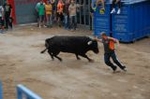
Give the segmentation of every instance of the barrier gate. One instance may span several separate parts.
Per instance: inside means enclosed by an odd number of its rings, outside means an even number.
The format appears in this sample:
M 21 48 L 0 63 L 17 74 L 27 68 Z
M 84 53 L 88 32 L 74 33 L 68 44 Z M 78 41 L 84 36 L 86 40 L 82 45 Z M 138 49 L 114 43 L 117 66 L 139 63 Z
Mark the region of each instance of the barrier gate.
M 3 99 L 3 95 L 2 84 L 0 80 L 0 82 L 0 99 Z
M 18 85 L 17 86 L 17 99 L 42 99 L 42 98 L 33 92 L 31 90 L 20 84 Z
M 16 88 L 17 92 L 17 99 L 43 99 L 41 97 L 26 87 L 24 85 L 20 84 L 19 85 L 18 84 Z M 0 82 L 0 99 L 3 99 L 3 92 L 1 80 Z

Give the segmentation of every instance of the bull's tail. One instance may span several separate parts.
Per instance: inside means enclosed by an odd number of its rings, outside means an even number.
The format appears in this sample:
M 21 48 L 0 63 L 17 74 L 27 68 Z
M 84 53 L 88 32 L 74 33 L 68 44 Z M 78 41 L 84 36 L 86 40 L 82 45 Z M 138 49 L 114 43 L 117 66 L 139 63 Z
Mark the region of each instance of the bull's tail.
M 47 48 L 42 51 L 41 52 L 42 55 L 49 47 L 49 43 L 48 45 L 47 41 L 45 41 L 45 47 Z
M 41 52 L 42 55 L 47 49 L 48 48 L 45 49 L 42 51 Z

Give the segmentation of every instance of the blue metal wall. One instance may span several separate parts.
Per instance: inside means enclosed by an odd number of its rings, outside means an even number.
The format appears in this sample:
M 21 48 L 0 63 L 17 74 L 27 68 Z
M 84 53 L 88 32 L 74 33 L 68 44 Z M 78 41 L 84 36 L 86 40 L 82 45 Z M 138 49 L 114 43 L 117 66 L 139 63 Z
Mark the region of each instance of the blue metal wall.
M 110 27 L 111 29 L 110 25 L 111 21 L 110 23 L 110 13 L 109 15 L 110 11 L 110 6 L 111 5 L 107 4 L 105 6 L 105 14 L 100 14 L 100 7 L 97 8 L 94 14 L 94 19 L 93 20 L 94 26 L 93 31 L 94 29 L 94 34 L 95 36 L 99 36 L 101 32 L 106 32 L 109 36 L 110 34 Z
M 149 9 L 150 11 L 149 5 L 150 5 L 149 1 L 142 1 L 144 2 L 139 2 L 127 4 L 124 4 L 121 10 L 122 11 L 121 14 L 117 15 L 117 14 L 112 15 L 112 27 L 113 37 L 114 37 L 120 40 L 121 41 L 126 42 L 130 42 L 144 37 L 149 35 L 150 31 L 150 25 L 148 21 L 150 16 L 149 13 L 150 13 Z
M 14 0 L 15 4 L 16 18 L 17 24 L 21 24 L 26 23 L 36 22 L 37 21 L 35 7 L 36 3 L 40 0 Z

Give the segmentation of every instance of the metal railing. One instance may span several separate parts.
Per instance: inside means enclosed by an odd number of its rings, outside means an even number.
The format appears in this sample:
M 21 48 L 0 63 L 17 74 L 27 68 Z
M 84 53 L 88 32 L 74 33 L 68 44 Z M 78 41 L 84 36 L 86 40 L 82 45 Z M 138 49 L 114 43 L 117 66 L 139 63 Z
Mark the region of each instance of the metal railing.
M 42 98 L 33 92 L 29 89 L 23 85 L 19 84 L 18 86 L 17 84 L 17 99 L 42 99 Z
M 0 99 L 3 99 L 3 95 L 2 84 L 0 80 L 0 82 Z

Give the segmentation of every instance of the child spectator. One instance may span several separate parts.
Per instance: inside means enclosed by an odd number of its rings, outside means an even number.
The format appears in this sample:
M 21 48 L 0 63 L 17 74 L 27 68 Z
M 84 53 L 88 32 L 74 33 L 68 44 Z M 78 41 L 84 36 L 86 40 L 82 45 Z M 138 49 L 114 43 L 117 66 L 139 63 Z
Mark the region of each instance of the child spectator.
M 118 5 L 118 9 L 117 14 L 120 14 L 121 12 L 121 0 L 113 0 L 112 3 L 112 9 L 111 14 L 115 13 L 116 12 L 115 7 L 115 5 L 119 4 Z

